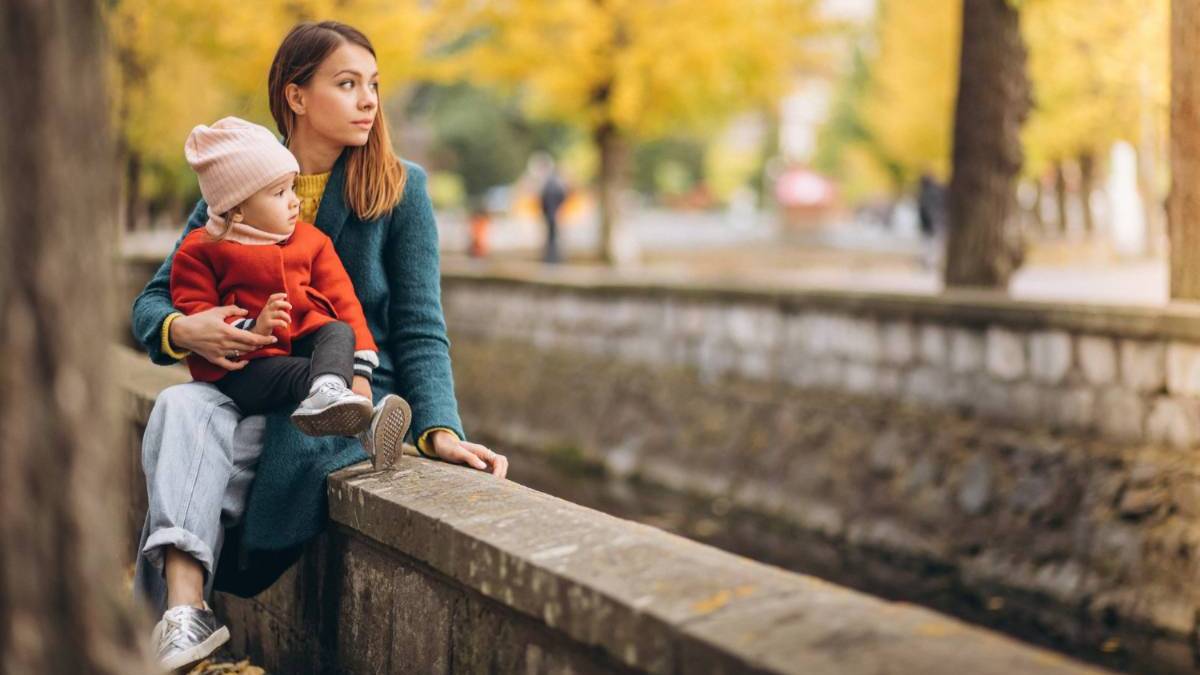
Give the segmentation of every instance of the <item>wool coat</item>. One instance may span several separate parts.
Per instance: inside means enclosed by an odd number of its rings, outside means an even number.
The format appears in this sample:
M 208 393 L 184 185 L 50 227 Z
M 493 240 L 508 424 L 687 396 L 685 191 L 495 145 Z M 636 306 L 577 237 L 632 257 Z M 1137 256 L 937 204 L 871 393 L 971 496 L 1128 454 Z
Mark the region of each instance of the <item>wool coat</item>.
M 331 241 L 353 285 L 371 333 L 380 350 L 372 384 L 375 400 L 391 391 L 405 398 L 412 406 L 412 439 L 435 427 L 446 427 L 466 441 L 457 407 L 440 288 L 438 233 L 423 168 L 406 160 L 407 179 L 400 203 L 376 220 L 362 221 L 348 207 L 344 197 L 347 152 L 343 152 L 333 167 L 314 223 Z M 295 428 L 285 411 L 268 415 L 263 448 L 240 528 L 227 536 L 220 560 L 237 559 L 238 565 L 219 563 L 214 587 L 248 597 L 269 586 L 299 554 L 301 546 L 323 530 L 328 518 L 326 479 L 331 472 L 369 458 L 358 440 L 339 437 L 308 437 Z M 132 330 L 155 364 L 177 363 L 161 349 L 162 322 L 177 309 L 171 301 L 169 281 L 176 254 L 171 253 L 132 305 Z M 207 221 L 207 206 L 202 199 L 193 211 L 181 240 Z

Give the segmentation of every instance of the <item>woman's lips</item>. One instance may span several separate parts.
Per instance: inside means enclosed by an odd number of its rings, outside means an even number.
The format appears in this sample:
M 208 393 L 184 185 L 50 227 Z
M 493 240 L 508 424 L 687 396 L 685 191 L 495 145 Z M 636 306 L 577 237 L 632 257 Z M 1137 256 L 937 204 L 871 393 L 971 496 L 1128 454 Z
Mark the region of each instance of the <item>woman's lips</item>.
M 368 129 L 373 125 L 373 120 L 360 120 L 358 121 L 354 121 L 353 124 L 361 128 Z

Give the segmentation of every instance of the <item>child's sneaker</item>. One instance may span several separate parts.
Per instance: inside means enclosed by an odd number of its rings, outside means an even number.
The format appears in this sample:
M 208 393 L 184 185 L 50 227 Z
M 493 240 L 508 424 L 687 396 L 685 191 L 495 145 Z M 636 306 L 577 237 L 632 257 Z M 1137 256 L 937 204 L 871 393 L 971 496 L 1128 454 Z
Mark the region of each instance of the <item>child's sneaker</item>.
M 371 423 L 373 408 L 370 400 L 354 392 L 341 383 L 324 383 L 302 401 L 291 417 L 292 422 L 304 433 L 311 436 L 353 436 L 364 430 Z
M 394 467 L 402 453 L 402 441 L 411 424 L 411 410 L 409 404 L 400 396 L 393 394 L 386 394 L 375 408 L 369 427 L 360 434 L 359 438 L 367 453 L 371 456 L 374 470 L 389 469 Z

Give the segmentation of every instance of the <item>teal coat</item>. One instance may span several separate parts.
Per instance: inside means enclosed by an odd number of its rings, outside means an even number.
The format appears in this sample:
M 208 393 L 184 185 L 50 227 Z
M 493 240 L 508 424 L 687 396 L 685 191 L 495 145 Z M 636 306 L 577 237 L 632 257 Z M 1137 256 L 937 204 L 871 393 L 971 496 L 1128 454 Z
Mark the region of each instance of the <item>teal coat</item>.
M 369 328 L 380 348 L 380 364 L 372 376 L 375 399 L 389 392 L 398 393 L 412 405 L 412 438 L 433 427 L 449 427 L 465 440 L 455 398 L 446 327 L 441 303 L 438 233 L 422 167 L 405 161 L 408 177 L 401 202 L 381 218 L 363 223 L 348 207 L 344 198 L 345 152 L 333 166 L 314 224 L 331 238 L 361 302 Z M 358 440 L 338 437 L 313 438 L 300 433 L 290 422 L 287 410 L 268 415 L 264 446 L 246 508 L 240 545 L 243 564 L 249 552 L 293 550 L 322 530 L 327 520 L 326 479 L 331 472 L 368 458 Z M 176 309 L 171 304 L 169 280 L 174 250 L 133 303 L 132 330 L 157 365 L 177 362 L 161 351 L 161 322 Z M 206 222 L 207 204 L 201 199 L 189 219 L 183 236 Z

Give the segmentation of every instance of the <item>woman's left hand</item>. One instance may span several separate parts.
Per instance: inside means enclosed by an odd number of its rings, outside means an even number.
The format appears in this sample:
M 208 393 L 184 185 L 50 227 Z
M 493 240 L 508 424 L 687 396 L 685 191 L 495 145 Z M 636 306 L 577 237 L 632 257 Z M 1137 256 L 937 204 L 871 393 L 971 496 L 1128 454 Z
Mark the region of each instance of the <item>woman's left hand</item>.
M 433 432 L 429 440 L 436 455 L 441 459 L 448 462 L 466 464 L 482 471 L 489 471 L 498 478 L 505 478 L 509 462 L 505 456 L 494 452 L 485 446 L 457 439 L 452 433 L 439 430 Z

